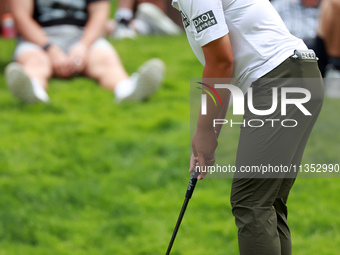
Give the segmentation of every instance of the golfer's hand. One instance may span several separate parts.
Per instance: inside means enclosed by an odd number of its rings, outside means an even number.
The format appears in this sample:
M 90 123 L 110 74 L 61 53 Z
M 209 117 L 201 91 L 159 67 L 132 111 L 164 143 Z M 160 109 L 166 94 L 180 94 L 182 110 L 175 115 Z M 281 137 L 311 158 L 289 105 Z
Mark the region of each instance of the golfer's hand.
M 83 44 L 79 42 L 79 43 L 76 44 L 70 49 L 69 54 L 68 54 L 71 60 L 73 69 L 75 73 L 82 73 L 85 67 L 87 54 L 88 52 L 88 48 Z
M 64 53 L 62 49 L 55 45 L 51 45 L 47 52 L 47 53 L 52 64 L 53 71 L 55 75 L 63 78 L 67 78 L 71 76 L 73 72 L 72 64 L 69 57 Z
M 207 175 L 208 166 L 212 166 L 215 161 L 215 151 L 218 144 L 216 134 L 213 128 L 206 130 L 202 130 L 198 128 L 195 133 L 193 137 L 192 145 L 193 153 L 190 160 L 190 172 L 194 171 L 195 166 L 198 166 L 200 170 L 200 175 L 198 176 L 198 180 L 202 179 Z

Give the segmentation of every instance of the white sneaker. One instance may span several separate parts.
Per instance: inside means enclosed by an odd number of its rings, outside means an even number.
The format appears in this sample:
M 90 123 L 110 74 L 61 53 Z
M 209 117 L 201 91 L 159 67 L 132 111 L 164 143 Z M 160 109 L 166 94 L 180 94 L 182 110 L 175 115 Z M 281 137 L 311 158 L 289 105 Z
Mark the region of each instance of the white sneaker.
M 328 97 L 333 98 L 340 98 L 340 71 L 336 69 L 332 66 L 327 66 L 327 70 L 325 76 L 325 93 Z
M 155 58 L 148 61 L 143 64 L 138 70 L 138 72 L 133 74 L 130 79 L 132 83 L 131 92 L 127 95 L 123 97 L 117 98 L 115 99 L 119 102 L 128 101 L 139 101 L 147 99 L 150 95 L 157 91 L 160 86 L 165 74 L 165 65 L 163 61 L 159 59 Z
M 113 39 L 117 40 L 128 39 L 132 39 L 136 38 L 137 34 L 131 27 L 131 26 L 123 24 L 117 24 L 117 26 L 113 33 Z
M 152 34 L 152 29 L 150 25 L 146 22 L 140 19 L 134 19 L 131 21 L 131 25 L 139 35 L 146 36 Z
M 158 7 L 153 4 L 149 3 L 143 3 L 139 5 L 138 4 L 138 9 L 136 15 L 136 19 L 139 19 L 149 24 L 152 30 L 155 34 L 170 35 L 177 35 L 181 33 L 182 33 L 182 29 L 176 24 L 163 12 Z
M 31 80 L 27 75 L 20 64 L 16 63 L 10 63 L 5 69 L 5 75 L 8 87 L 12 94 L 23 102 L 30 103 L 42 102 L 47 103 L 49 102 L 49 98 L 45 90 L 36 82 Z

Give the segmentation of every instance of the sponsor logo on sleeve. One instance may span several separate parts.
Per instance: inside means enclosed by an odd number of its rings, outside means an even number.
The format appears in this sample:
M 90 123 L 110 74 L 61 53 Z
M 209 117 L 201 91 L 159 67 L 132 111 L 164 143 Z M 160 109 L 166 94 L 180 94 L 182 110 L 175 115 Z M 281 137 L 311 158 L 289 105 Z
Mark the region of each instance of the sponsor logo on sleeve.
M 184 12 L 180 11 L 181 14 L 184 27 L 187 28 L 190 24 L 190 22 L 187 16 Z
M 208 28 L 217 24 L 217 21 L 213 12 L 214 11 L 209 11 L 193 19 L 193 23 L 196 29 L 197 33 L 199 33 Z

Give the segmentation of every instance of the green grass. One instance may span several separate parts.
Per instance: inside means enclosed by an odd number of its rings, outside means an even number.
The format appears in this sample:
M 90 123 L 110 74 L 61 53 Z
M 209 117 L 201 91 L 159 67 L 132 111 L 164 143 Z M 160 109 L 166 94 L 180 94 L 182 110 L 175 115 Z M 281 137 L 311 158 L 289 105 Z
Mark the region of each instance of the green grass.
M 202 68 L 191 51 L 184 35 L 179 37 L 165 38 L 155 37 L 113 42 L 128 72 L 132 73 L 148 58 L 161 57 L 167 65 L 167 73 L 162 89 L 147 102 L 139 104 L 133 103 L 115 104 L 111 93 L 100 89 L 94 81 L 83 78 L 75 78 L 70 81 L 51 79 L 49 93 L 52 101 L 51 105 L 25 105 L 12 98 L 6 87 L 3 75 L 3 67 L 10 61 L 15 42 L 0 40 L 0 249 L 0 255 L 27 255 L 54 254 L 77 255 L 94 254 L 143 255 L 164 254 L 182 204 L 189 176 L 187 172 L 190 152 L 190 78 L 201 76 Z M 339 203 L 340 179 L 299 179 L 292 191 L 289 202 L 290 215 L 289 220 L 293 238 L 294 254 L 305 255 L 337 255 L 340 249 L 340 210 Z M 238 254 L 237 243 L 237 233 L 229 202 L 231 179 L 208 179 L 199 183 L 184 219 L 173 249 L 173 255 L 207 255 Z M 327 99 L 322 113 L 313 133 L 304 158 L 305 163 L 339 163 L 340 124 L 337 119 L 340 106 L 340 101 Z M 237 129 L 229 137 L 230 151 L 229 160 L 233 163 L 237 144 Z

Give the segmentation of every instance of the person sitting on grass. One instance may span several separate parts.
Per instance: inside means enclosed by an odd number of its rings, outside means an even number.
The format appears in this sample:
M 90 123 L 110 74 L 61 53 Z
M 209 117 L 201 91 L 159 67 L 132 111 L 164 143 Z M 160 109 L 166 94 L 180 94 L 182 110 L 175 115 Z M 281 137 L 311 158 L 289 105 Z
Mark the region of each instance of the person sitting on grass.
M 8 87 L 14 96 L 26 103 L 49 102 L 49 97 L 46 91 L 48 87 L 48 79 L 54 76 L 64 78 L 68 78 L 80 74 L 97 80 L 103 88 L 113 91 L 118 102 L 129 100 L 143 100 L 156 91 L 163 80 L 165 65 L 160 59 L 151 59 L 139 68 L 138 72 L 129 77 L 121 62 L 119 57 L 112 45 L 102 37 L 105 27 L 110 8 L 109 0 L 79 0 L 69 1 L 55 0 L 51 1 L 33 0 L 11 0 L 9 2 L 20 36 L 14 54 L 15 62 L 8 65 L 5 70 L 5 75 Z

